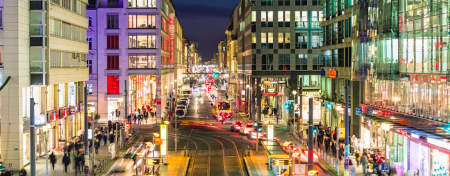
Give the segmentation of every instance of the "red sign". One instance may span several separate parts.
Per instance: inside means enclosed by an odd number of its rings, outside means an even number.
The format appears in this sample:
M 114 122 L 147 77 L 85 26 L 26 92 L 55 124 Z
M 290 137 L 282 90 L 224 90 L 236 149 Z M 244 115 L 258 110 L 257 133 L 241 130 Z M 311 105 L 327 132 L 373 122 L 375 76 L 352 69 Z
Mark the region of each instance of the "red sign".
M 262 96 L 283 96 L 282 92 L 281 94 L 280 94 L 276 92 L 275 93 L 263 92 L 262 91 Z
M 107 93 L 116 94 L 120 93 L 119 92 L 119 77 L 117 76 L 108 76 L 107 79 Z
M 47 116 L 48 114 L 48 121 L 52 122 L 53 121 L 57 120 L 59 116 L 59 111 L 50 111 L 52 112 L 48 112 Z
M 337 74 L 336 70 L 332 69 L 329 69 L 329 77 L 332 78 L 336 78 Z
M 299 104 L 298 103 L 295 107 L 295 110 L 300 110 L 301 108 Z
M 58 117 L 62 118 L 65 117 L 69 115 L 69 108 L 65 108 L 58 110 L 60 111 L 59 115 L 61 115 Z

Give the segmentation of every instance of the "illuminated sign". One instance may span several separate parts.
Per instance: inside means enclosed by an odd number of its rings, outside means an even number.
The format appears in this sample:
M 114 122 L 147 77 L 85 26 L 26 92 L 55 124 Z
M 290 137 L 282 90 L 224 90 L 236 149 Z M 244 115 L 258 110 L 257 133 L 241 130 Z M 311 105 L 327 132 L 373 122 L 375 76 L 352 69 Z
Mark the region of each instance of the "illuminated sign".
M 48 121 L 51 122 L 57 120 L 59 116 L 59 112 L 57 109 L 56 111 L 48 112 L 47 116 L 48 114 Z
M 161 125 L 160 128 L 161 139 L 167 139 L 167 125 Z
M 275 167 L 288 166 L 292 166 L 292 160 L 290 159 L 274 159 L 273 162 L 273 166 Z
M 411 137 L 416 139 L 420 139 L 420 136 L 416 134 L 412 133 L 411 136 Z
M 278 81 L 278 84 L 286 84 L 286 81 Z
M 443 148 L 448 149 L 450 150 L 450 143 L 449 143 L 445 141 L 432 138 L 427 137 L 427 142 L 433 145 Z
M 271 93 L 276 91 L 274 90 L 276 89 L 272 88 L 267 90 L 269 91 L 267 92 L 271 92 Z
M 157 158 L 159 159 L 154 158 L 156 159 L 145 159 L 145 165 L 150 166 L 160 166 L 164 165 L 163 158 Z
M 37 126 L 44 125 L 46 121 L 45 120 L 45 114 L 40 114 L 37 116 L 35 116 L 35 125 Z
M 271 81 L 271 84 L 278 84 L 278 81 Z
M 302 96 L 318 97 L 320 97 L 321 93 L 321 90 L 314 91 L 310 91 L 304 90 L 303 89 Z
M 272 84 L 271 83 L 271 81 L 263 81 L 263 84 L 268 85 Z
M 69 115 L 69 108 L 62 108 L 64 109 L 60 109 L 60 118 L 61 118 L 65 117 Z
M 337 74 L 337 71 L 333 69 L 329 69 L 329 77 L 332 78 L 336 78 Z
M 272 141 L 273 139 L 273 132 L 274 126 L 272 125 L 268 125 L 267 128 L 268 129 L 267 132 L 267 139 L 268 141 Z

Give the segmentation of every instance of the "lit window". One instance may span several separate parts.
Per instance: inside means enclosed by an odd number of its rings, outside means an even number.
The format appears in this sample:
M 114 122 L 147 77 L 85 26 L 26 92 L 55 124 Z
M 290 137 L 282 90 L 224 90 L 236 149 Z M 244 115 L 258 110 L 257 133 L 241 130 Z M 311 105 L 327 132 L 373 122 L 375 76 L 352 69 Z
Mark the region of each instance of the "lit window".
M 279 33 L 278 36 L 278 43 L 283 43 L 283 33 Z
M 266 15 L 266 11 L 261 11 L 261 22 L 266 22 L 267 20 Z
M 283 16 L 283 11 L 278 11 L 278 20 L 279 22 L 283 22 L 284 21 Z
M 273 43 L 273 33 L 268 33 L 268 43 Z
M 261 43 L 267 43 L 266 33 L 261 33 Z
M 285 11 L 285 21 L 288 22 L 290 21 L 290 11 Z
M 256 22 L 256 11 L 252 11 L 252 22 Z
M 268 11 L 268 20 L 269 22 L 273 22 L 273 11 Z

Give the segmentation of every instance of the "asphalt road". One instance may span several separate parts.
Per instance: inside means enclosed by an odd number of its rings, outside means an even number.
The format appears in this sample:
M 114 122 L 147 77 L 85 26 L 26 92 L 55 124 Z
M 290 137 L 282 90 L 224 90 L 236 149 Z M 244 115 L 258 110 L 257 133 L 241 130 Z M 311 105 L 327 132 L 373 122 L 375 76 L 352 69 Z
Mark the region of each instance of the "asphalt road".
M 209 125 L 182 125 L 178 126 L 178 135 L 179 141 L 177 147 L 177 151 L 182 151 L 186 148 L 193 159 L 189 167 L 188 175 L 197 176 L 229 176 L 246 175 L 245 169 L 242 160 L 242 154 L 246 148 L 255 149 L 256 141 L 248 139 L 247 136 L 241 135 L 237 132 L 230 131 L 231 124 L 223 124 L 217 121 L 212 115 L 212 111 L 211 101 L 206 97 L 206 93 L 201 92 L 194 92 L 194 97 L 202 96 L 204 100 L 196 103 L 194 98 L 191 99 L 185 119 L 177 119 L 178 123 L 187 122 L 206 123 Z M 144 142 L 148 142 L 152 141 L 152 133 L 159 132 L 159 126 L 151 125 L 134 125 L 143 134 Z M 168 143 L 169 152 L 175 151 L 175 143 L 173 142 L 175 138 L 175 129 L 171 126 L 169 129 L 169 145 Z M 242 120 L 238 114 L 233 114 L 234 120 Z M 274 134 L 286 132 L 278 129 Z M 264 150 L 263 146 L 259 145 L 259 150 Z

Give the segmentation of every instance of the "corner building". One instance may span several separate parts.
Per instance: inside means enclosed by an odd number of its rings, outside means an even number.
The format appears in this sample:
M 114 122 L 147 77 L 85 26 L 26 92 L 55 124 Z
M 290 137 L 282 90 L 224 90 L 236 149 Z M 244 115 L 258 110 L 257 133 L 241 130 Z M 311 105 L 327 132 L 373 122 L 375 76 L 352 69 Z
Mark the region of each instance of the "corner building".
M 250 112 L 259 112 L 254 107 L 276 109 L 280 118 L 284 121 L 293 116 L 293 107 L 288 110 L 284 108 L 284 104 L 299 104 L 299 97 L 292 94 L 293 89 L 299 92 L 300 84 L 302 84 L 304 92 L 318 92 L 320 88 L 320 71 L 323 64 L 321 57 L 322 35 L 323 30 L 320 26 L 322 19 L 322 7 L 317 0 L 255 0 L 251 1 L 241 1 L 236 7 L 230 19 L 231 21 L 226 33 L 231 36 L 236 35 L 237 48 L 237 80 L 231 80 L 232 87 L 236 89 L 236 99 L 237 105 L 241 111 Z M 234 76 L 233 65 L 230 73 Z M 307 105 L 307 100 L 305 99 L 303 105 Z
M 83 102 L 84 88 L 84 81 L 88 80 L 87 56 L 89 52 L 85 33 L 88 28 L 88 19 L 86 15 L 86 5 L 89 0 L 38 0 L 34 1 L 16 0 L 1 0 L 0 4 L 2 8 L 0 30 L 0 71 L 2 88 L 1 93 L 1 158 L 6 167 L 10 164 L 13 171 L 18 171 L 30 162 L 30 117 L 35 116 L 35 147 L 37 156 L 45 155 L 45 139 L 48 138 L 48 150 L 56 152 L 62 151 L 66 142 L 73 140 L 84 127 Z M 30 98 L 34 98 L 34 107 L 30 106 Z M 30 114 L 30 108 L 34 108 L 34 114 Z
M 97 106 L 102 121 L 114 120 L 123 120 L 124 114 L 125 101 L 119 102 L 121 98 L 125 99 L 125 81 L 127 82 L 128 114 L 148 105 L 153 107 L 158 118 L 165 114 L 164 108 L 168 102 L 169 95 L 176 93 L 176 86 L 182 82 L 182 74 L 184 70 L 182 54 L 183 55 L 182 30 L 171 1 L 167 0 L 133 0 L 121 1 L 97 0 L 95 6 L 88 9 L 88 17 L 92 19 L 92 29 L 96 32 L 91 32 L 92 44 L 91 55 L 88 61 L 92 66 L 88 86 L 92 87 L 91 94 L 88 98 L 88 103 Z

